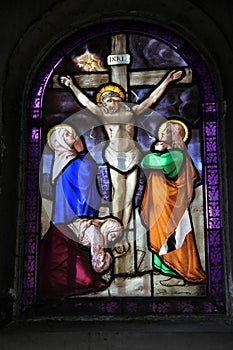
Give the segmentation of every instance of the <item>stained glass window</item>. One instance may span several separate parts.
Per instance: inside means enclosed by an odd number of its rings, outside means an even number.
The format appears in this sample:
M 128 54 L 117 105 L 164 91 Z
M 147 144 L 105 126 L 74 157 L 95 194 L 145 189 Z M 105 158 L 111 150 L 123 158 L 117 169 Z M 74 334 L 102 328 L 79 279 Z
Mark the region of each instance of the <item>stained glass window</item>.
M 60 313 L 77 316 L 84 315 L 113 315 L 124 316 L 182 314 L 225 314 L 225 300 L 222 216 L 220 202 L 221 198 L 219 140 L 219 115 L 217 103 L 217 94 L 207 64 L 193 47 L 181 37 L 170 31 L 159 26 L 133 22 L 119 22 L 106 24 L 80 31 L 63 40 L 53 48 L 37 73 L 32 87 L 28 109 L 28 152 L 26 174 L 26 191 L 24 237 L 24 255 L 21 311 L 33 310 L 33 315 Z

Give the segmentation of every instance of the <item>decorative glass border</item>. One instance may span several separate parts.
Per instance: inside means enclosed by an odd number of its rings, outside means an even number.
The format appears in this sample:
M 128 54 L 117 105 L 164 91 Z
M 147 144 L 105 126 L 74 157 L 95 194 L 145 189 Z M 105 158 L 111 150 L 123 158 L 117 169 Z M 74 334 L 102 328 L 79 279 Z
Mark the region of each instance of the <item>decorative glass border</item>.
M 50 316 L 54 314 L 69 315 L 103 315 L 134 316 L 145 315 L 186 314 L 199 315 L 226 314 L 223 245 L 223 232 L 220 201 L 221 190 L 220 185 L 220 157 L 218 150 L 220 143 L 218 136 L 218 118 L 216 95 L 213 82 L 207 67 L 200 55 L 185 40 L 169 30 L 159 26 L 137 22 L 122 21 L 115 23 L 103 23 L 92 29 L 84 29 L 66 39 L 53 50 L 47 58 L 45 63 L 35 78 L 29 99 L 28 112 L 28 127 L 26 179 L 25 222 L 24 226 L 23 279 L 22 283 L 21 312 L 33 308 L 35 315 L 39 313 Z M 162 41 L 177 51 L 193 69 L 197 78 L 202 102 L 204 159 L 203 166 L 205 198 L 207 262 L 207 272 L 208 288 L 206 297 L 197 298 L 157 298 L 137 298 L 133 297 L 113 298 L 89 298 L 69 299 L 48 305 L 39 305 L 36 299 L 37 289 L 38 245 L 40 237 L 40 221 L 39 165 L 42 152 L 41 137 L 43 124 L 42 117 L 43 95 L 46 85 L 54 69 L 63 58 L 67 54 L 75 47 L 99 35 L 119 33 L 120 32 L 149 35 Z

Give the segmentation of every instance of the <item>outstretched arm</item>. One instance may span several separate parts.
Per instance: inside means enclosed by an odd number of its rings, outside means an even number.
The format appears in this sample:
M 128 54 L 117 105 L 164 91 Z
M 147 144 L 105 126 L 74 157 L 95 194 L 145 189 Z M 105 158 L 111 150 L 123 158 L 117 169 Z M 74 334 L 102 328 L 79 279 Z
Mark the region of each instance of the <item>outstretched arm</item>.
M 138 115 L 142 113 L 147 109 L 157 102 L 158 99 L 162 96 L 170 82 L 175 81 L 179 79 L 183 73 L 183 71 L 179 70 L 180 71 L 172 70 L 157 88 L 154 90 L 152 92 L 149 96 L 149 97 L 139 104 L 134 106 L 133 109 L 136 115 L 137 113 Z
M 71 77 L 67 75 L 68 76 L 61 76 L 60 79 L 61 84 L 66 86 L 69 87 L 74 94 L 78 101 L 92 113 L 100 117 L 102 117 L 102 113 L 101 109 L 86 96 L 74 83 Z

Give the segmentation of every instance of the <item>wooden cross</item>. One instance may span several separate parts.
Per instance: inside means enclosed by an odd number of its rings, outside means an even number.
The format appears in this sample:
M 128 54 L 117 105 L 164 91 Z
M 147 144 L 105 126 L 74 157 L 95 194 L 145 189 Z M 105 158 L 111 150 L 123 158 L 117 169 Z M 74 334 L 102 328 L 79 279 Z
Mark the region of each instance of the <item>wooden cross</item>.
M 74 79 L 78 85 L 82 88 L 98 88 L 102 84 L 110 82 L 116 83 L 123 87 L 126 92 L 126 97 L 127 101 L 130 87 L 135 86 L 156 86 L 161 80 L 168 71 L 163 69 L 158 70 L 136 71 L 130 71 L 128 68 L 128 62 L 124 64 L 124 57 L 128 57 L 127 51 L 126 40 L 126 34 L 118 34 L 112 36 L 111 41 L 111 54 L 109 57 L 113 64 L 111 64 L 109 72 L 98 73 L 88 72 L 84 74 L 80 74 L 74 75 Z M 183 67 L 186 74 L 183 79 L 176 83 L 192 83 L 192 72 L 191 68 L 187 67 Z M 58 81 L 58 75 L 53 75 L 53 88 L 63 88 Z M 129 76 L 129 79 L 126 77 Z

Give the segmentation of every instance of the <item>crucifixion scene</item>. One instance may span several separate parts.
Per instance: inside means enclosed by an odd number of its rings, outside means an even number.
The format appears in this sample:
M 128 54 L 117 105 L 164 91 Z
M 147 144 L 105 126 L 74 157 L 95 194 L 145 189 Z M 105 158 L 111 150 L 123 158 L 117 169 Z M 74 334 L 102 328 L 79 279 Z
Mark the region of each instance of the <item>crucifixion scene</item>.
M 44 103 L 44 152 L 41 160 L 40 187 L 42 201 L 41 218 L 41 237 L 38 285 L 40 297 L 105 297 L 206 296 L 206 272 L 204 220 L 203 212 L 204 204 L 202 162 L 202 116 L 200 112 L 200 97 L 193 69 L 175 49 L 153 37 L 128 33 L 102 35 L 70 50 L 54 70 L 45 92 Z

